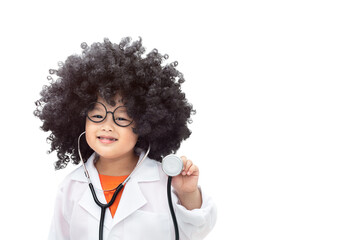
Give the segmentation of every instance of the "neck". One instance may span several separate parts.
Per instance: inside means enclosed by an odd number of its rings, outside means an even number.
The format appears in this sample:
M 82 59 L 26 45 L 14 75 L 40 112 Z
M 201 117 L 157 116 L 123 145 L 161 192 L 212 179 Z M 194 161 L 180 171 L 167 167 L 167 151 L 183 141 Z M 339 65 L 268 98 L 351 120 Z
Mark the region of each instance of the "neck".
M 132 172 L 136 165 L 138 160 L 138 156 L 134 153 L 132 151 L 132 153 L 122 157 L 118 158 L 106 158 L 101 156 L 100 155 L 98 160 L 96 161 L 95 166 L 99 174 L 103 175 L 114 176 L 123 176 L 128 175 Z

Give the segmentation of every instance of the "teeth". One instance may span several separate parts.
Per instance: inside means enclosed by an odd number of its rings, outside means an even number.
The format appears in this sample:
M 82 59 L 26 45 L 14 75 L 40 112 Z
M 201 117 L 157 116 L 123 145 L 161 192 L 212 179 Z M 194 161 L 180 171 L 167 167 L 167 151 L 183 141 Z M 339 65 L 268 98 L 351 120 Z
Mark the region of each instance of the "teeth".
M 116 139 L 112 138 L 107 138 L 99 137 L 97 138 L 104 140 L 102 139 L 107 139 L 111 141 L 116 141 Z

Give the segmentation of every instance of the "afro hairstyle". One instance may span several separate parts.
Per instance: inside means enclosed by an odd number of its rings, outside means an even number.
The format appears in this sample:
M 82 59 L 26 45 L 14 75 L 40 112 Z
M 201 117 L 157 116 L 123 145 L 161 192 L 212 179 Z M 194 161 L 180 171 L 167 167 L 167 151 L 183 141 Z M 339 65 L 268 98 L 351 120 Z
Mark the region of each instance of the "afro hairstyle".
M 75 54 L 68 57 L 65 62 L 58 62 L 58 69 L 49 69 L 49 85 L 45 85 L 40 93 L 41 98 L 35 102 L 36 108 L 34 115 L 42 121 L 41 129 L 46 132 L 50 131 L 47 141 L 51 144 L 50 153 L 56 150 L 58 159 L 54 164 L 57 170 L 66 167 L 69 161 L 76 165 L 81 161 L 77 150 L 78 138 L 81 133 L 85 131 L 86 109 L 90 103 L 96 101 L 99 95 L 109 104 L 115 106 L 114 97 L 119 93 L 127 108 L 127 112 L 137 125 L 133 130 L 138 136 L 138 141 L 135 146 L 134 150 L 146 150 L 151 144 L 150 158 L 159 161 L 167 154 L 174 153 L 179 149 L 181 142 L 189 137 L 191 133 L 187 124 L 192 122 L 190 116 L 196 112 L 187 100 L 181 89 L 181 84 L 185 81 L 182 73 L 176 69 L 177 62 L 164 63 L 168 56 L 167 54 L 161 55 L 156 48 L 146 54 L 141 39 L 133 41 L 128 37 L 122 39 L 119 44 L 112 43 L 106 37 L 103 42 L 93 43 L 90 47 L 85 43 L 81 43 L 82 55 Z M 84 137 L 80 143 L 82 155 L 85 162 L 94 151 L 88 145 Z M 53 81 L 52 75 L 56 75 L 57 79 Z

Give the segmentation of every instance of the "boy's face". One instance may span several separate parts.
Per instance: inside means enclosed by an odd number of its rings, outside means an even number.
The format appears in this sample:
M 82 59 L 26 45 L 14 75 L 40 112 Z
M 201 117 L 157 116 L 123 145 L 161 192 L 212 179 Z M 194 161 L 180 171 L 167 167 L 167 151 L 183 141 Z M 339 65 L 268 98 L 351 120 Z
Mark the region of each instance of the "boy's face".
M 103 114 L 95 115 L 93 116 L 98 119 L 100 116 L 107 117 L 101 122 L 94 122 L 87 118 L 86 119 L 86 124 L 85 128 L 86 132 L 86 140 L 88 144 L 94 151 L 100 155 L 100 160 L 101 158 L 108 159 L 115 159 L 127 157 L 134 155 L 134 147 L 137 141 L 138 137 L 132 130 L 135 124 L 133 121 L 128 127 L 122 127 L 118 125 L 114 122 L 113 117 L 111 113 L 106 114 L 104 109 Z M 116 95 L 114 99 L 117 105 L 113 106 L 109 105 L 102 97 L 98 97 L 97 102 L 101 103 L 105 106 L 107 111 L 114 112 L 116 108 L 123 105 L 120 95 Z M 123 118 L 131 121 L 126 112 L 122 114 Z M 99 106 L 103 106 L 100 103 Z

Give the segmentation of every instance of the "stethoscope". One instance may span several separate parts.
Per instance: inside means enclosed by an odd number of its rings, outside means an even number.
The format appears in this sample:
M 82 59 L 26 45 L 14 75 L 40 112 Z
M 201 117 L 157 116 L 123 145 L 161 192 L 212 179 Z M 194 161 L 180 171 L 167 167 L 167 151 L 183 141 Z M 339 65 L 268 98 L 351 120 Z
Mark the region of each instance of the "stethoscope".
M 114 202 L 118 194 L 122 189 L 126 183 L 130 180 L 131 177 L 141 164 L 148 155 L 150 151 L 150 144 L 146 152 L 143 156 L 137 163 L 134 169 L 127 178 L 114 189 L 104 191 L 115 191 L 111 199 L 107 204 L 101 203 L 97 197 L 94 186 L 91 181 L 90 176 L 88 172 L 82 157 L 80 149 L 80 138 L 86 133 L 84 132 L 79 135 L 78 140 L 78 152 L 81 160 L 85 175 L 87 179 L 91 193 L 95 202 L 101 209 L 101 213 L 99 227 L 99 240 L 103 240 L 103 232 L 105 215 L 106 209 L 110 207 Z M 174 226 L 175 234 L 175 239 L 178 240 L 179 238 L 179 233 L 178 226 L 175 214 L 173 207 L 171 195 L 171 185 L 172 177 L 176 176 L 180 174 L 183 168 L 183 163 L 181 159 L 174 154 L 170 154 L 163 158 L 162 163 L 162 170 L 168 175 L 167 190 L 168 203 Z

